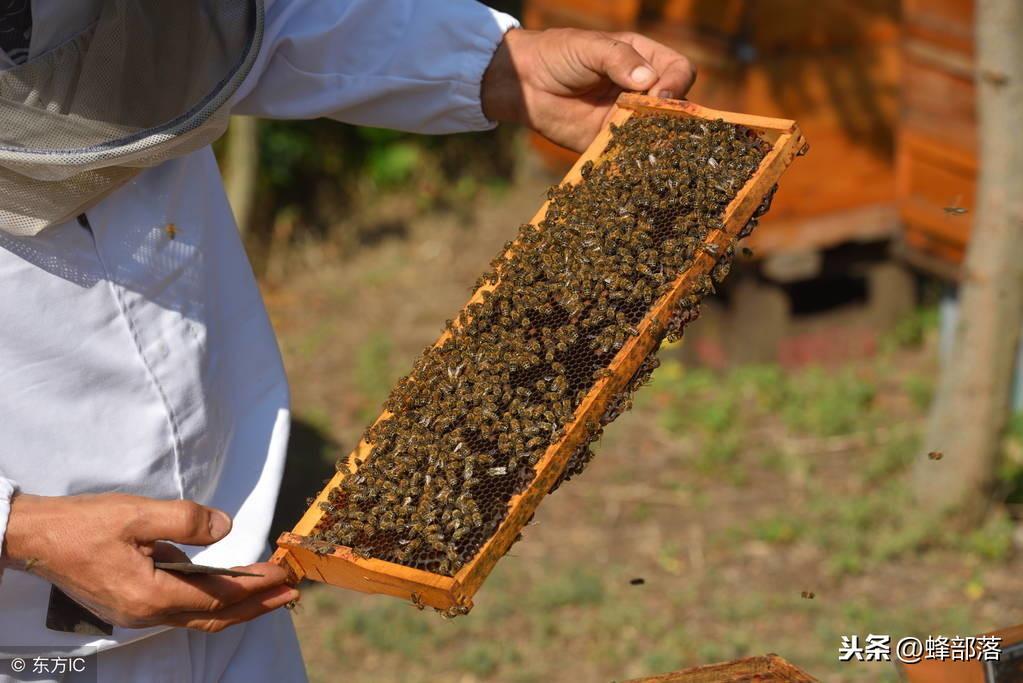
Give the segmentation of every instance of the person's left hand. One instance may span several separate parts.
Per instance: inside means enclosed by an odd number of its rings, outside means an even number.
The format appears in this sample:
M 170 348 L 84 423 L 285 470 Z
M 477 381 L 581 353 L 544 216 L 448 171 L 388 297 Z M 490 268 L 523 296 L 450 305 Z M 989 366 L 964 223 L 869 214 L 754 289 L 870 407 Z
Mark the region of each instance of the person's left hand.
M 618 95 L 625 90 L 639 91 L 662 97 L 683 98 L 695 81 L 696 69 L 683 55 L 648 38 L 632 33 L 608 33 L 570 29 L 552 29 L 544 31 L 513 29 L 507 33 L 484 76 L 481 93 L 484 113 L 491 121 L 506 121 L 526 124 L 557 144 L 581 152 L 590 144 L 605 122 Z

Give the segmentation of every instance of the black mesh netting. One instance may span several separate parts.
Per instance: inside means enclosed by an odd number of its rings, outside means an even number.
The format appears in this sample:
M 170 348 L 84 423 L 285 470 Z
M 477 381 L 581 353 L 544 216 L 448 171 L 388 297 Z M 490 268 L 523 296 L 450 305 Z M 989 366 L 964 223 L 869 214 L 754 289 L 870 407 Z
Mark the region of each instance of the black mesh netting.
M 331 492 L 314 539 L 325 549 L 332 543 L 353 548 L 356 553 L 450 576 L 476 555 L 507 515 L 509 500 L 533 481 L 537 461 L 563 435 L 577 408 L 656 301 L 669 290 L 703 248 L 707 231 L 722 226 L 722 212 L 758 167 L 770 146 L 747 129 L 722 122 L 664 116 L 635 116 L 614 130 L 609 145 L 596 164 L 586 163 L 580 184 L 551 188 L 546 218 L 538 225 L 522 225 L 517 239 L 480 280 L 494 288 L 448 323 L 449 339 L 425 352 L 393 390 L 385 406 L 393 415 L 369 428 L 365 437 L 373 448 L 358 470 Z M 583 468 L 593 456 L 589 446 L 603 428 L 631 405 L 631 396 L 658 364 L 652 353 L 601 417 L 588 426 L 588 441 L 573 455 L 556 487 Z M 684 298 L 665 334 L 674 339 L 698 313 L 698 300 L 713 288 L 705 277 Z M 721 253 L 713 276 L 723 277 L 732 258 L 732 247 Z M 338 464 L 347 471 L 347 459 Z

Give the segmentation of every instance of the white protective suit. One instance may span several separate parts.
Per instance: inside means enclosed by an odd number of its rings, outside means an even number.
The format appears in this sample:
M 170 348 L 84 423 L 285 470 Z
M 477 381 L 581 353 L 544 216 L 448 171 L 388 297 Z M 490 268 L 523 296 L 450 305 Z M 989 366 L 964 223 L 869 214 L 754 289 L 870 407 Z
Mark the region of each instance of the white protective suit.
M 0 232 L 0 501 L 0 542 L 5 531 L 11 491 L 51 496 L 115 491 L 165 499 L 185 498 L 226 510 L 235 520 L 228 538 L 194 555 L 195 561 L 223 566 L 244 564 L 266 558 L 268 533 L 284 463 L 289 424 L 288 389 L 275 339 L 227 203 L 212 150 L 207 148 L 148 170 L 86 212 L 91 230 L 74 221 L 48 228 L 35 237 L 14 237 Z M 328 117 L 351 123 L 438 134 L 491 128 L 480 104 L 481 78 L 499 42 L 515 20 L 470 0 L 266 0 L 266 35 L 255 67 L 234 99 L 233 113 L 278 118 Z M 289 615 L 282 611 L 216 635 L 168 629 L 116 630 L 109 640 L 48 631 L 44 626 L 50 585 L 33 575 L 8 569 L 0 581 L 0 646 L 42 646 L 89 653 L 99 649 L 101 681 L 302 681 L 304 676 Z M 94 18 L 98 0 L 33 0 L 32 59 L 84 29 Z M 0 53 L 0 70 L 13 65 Z

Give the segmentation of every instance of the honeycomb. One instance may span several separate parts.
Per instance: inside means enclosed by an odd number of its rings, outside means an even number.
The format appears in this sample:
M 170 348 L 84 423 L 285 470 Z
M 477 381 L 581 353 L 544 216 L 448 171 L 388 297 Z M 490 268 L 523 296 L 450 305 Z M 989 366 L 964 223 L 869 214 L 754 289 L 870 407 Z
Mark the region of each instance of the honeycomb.
M 650 310 L 700 254 L 715 247 L 704 242 L 709 230 L 722 228 L 722 212 L 757 169 L 771 147 L 749 129 L 723 122 L 647 114 L 613 127 L 605 153 L 582 167 L 580 183 L 550 188 L 546 216 L 538 225 L 526 224 L 478 282 L 481 294 L 446 326 L 447 338 L 425 351 L 384 403 L 387 414 L 365 432 L 370 454 L 321 503 L 324 514 L 311 539 L 326 553 L 332 545 L 349 546 L 355 553 L 451 577 L 475 556 L 508 515 L 509 501 L 533 482 L 540 457 L 562 436 L 582 402 Z M 606 425 L 631 406 L 632 394 L 649 379 L 658 362 L 652 353 L 597 421 L 587 425 L 586 441 L 572 456 L 552 491 L 583 469 L 593 456 L 590 446 Z M 663 335 L 673 341 L 699 313 L 699 302 L 727 272 L 734 248 L 711 252 L 719 262 L 683 299 Z M 337 467 L 349 473 L 346 458 Z

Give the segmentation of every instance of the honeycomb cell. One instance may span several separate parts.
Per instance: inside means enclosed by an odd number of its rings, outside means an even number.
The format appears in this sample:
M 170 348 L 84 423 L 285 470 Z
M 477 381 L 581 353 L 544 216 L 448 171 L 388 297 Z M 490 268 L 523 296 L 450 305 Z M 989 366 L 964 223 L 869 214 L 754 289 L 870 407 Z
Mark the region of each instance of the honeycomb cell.
M 547 216 L 537 225 L 526 224 L 477 283 L 485 291 L 446 326 L 450 336 L 442 343 L 425 351 L 384 403 L 391 416 L 371 426 L 364 435 L 372 450 L 359 468 L 330 493 L 313 539 L 323 544 L 348 546 L 358 554 L 451 576 L 474 557 L 507 516 L 509 500 L 533 483 L 537 461 L 564 435 L 580 405 L 657 302 L 707 248 L 704 242 L 709 230 L 722 227 L 722 212 L 762 162 L 769 146 L 746 129 L 722 122 L 661 116 L 636 116 L 616 128 L 602 157 L 583 166 L 580 183 L 550 188 Z M 632 398 L 658 365 L 652 353 L 600 416 L 585 425 L 585 437 L 551 490 L 580 473 L 594 456 L 590 447 L 606 426 L 631 407 Z M 699 302 L 727 272 L 735 249 L 709 248 L 718 265 L 681 300 L 669 324 L 657 333 L 673 340 L 699 315 Z M 756 214 L 768 209 L 769 196 Z

